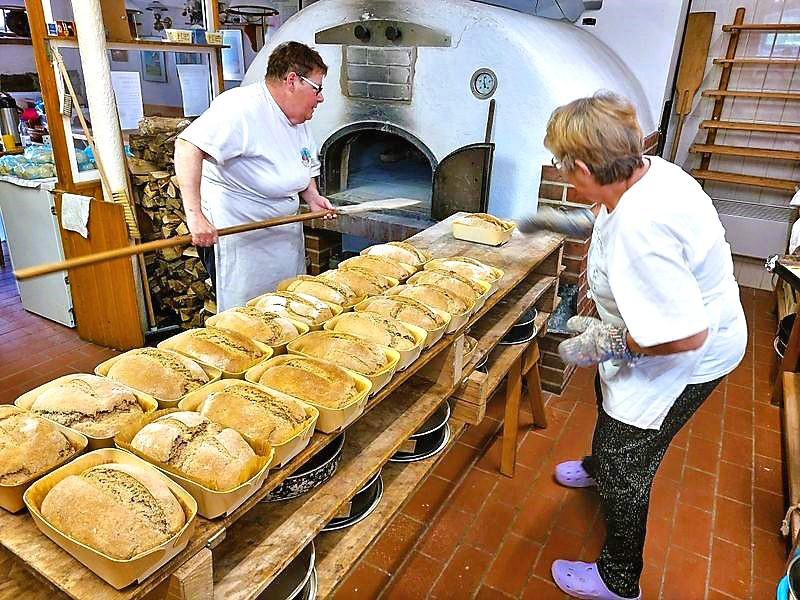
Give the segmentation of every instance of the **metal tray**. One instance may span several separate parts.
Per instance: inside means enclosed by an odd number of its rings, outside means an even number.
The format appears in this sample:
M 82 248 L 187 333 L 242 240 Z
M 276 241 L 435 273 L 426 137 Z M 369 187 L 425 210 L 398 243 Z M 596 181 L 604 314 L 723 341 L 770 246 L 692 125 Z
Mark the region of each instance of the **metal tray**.
M 351 526 L 363 520 L 373 512 L 382 498 L 383 492 L 383 483 L 379 470 L 360 491 L 355 494 L 348 504 L 343 507 L 346 516 L 335 516 L 326 526 L 322 528 L 322 531 L 333 531 L 343 529 Z
M 309 492 L 329 480 L 334 474 L 340 461 L 346 435 L 342 433 L 314 455 L 297 470 L 269 493 L 261 502 L 277 502 L 292 499 Z

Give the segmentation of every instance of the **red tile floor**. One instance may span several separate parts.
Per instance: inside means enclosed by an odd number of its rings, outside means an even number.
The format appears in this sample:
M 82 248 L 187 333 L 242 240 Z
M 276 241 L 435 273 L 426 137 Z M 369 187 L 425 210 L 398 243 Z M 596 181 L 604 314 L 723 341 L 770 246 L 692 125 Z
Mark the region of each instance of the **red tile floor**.
M 546 429 L 532 429 L 530 412 L 522 412 L 516 477 L 507 479 L 498 473 L 501 400 L 494 400 L 482 425 L 467 430 L 339 589 L 336 600 L 495 599 L 546 600 L 566 597 L 550 583 L 549 570 L 553 558 L 594 559 L 602 543 L 604 523 L 593 490 L 566 490 L 552 482 L 552 467 L 559 461 L 584 455 L 589 449 L 595 414 L 591 370 L 580 370 L 562 395 L 546 397 L 551 425 Z M 771 345 L 776 326 L 771 294 L 743 287 L 742 296 L 750 329 L 750 343 L 745 361 L 710 398 L 675 439 L 656 478 L 652 496 L 642 586 L 646 600 L 765 600 L 774 596 L 773 589 L 783 569 L 787 549 L 778 531 L 784 510 L 780 411 L 768 403 L 770 385 L 777 362 Z M 115 352 L 80 340 L 74 331 L 23 311 L 7 261 L 7 268 L 0 270 L 0 403 L 13 401 L 22 392 L 69 372 L 91 372 L 94 366 Z

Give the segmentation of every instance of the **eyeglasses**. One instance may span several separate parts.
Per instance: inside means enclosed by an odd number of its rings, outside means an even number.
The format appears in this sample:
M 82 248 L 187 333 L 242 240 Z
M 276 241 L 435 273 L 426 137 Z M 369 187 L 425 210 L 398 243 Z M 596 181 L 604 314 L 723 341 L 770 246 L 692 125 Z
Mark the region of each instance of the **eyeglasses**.
M 565 165 L 565 161 L 564 159 L 560 160 L 555 157 L 551 157 L 551 165 L 557 169 L 558 171 L 562 171 L 563 170 Z
M 299 74 L 298 77 L 310 86 L 315 92 L 318 96 L 322 94 L 323 88 L 322 84 L 318 84 L 307 78 Z

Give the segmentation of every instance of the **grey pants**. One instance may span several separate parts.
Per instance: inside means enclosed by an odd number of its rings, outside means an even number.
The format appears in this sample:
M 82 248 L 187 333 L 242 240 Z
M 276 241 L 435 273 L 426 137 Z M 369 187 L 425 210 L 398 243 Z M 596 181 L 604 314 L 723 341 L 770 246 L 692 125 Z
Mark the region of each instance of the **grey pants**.
M 618 421 L 608 415 L 602 407 L 602 395 L 599 374 L 595 379 L 595 390 L 598 407 L 598 417 L 592 441 L 592 455 L 583 459 L 584 469 L 596 480 L 607 525 L 607 532 L 604 546 L 597 561 L 598 570 L 604 582 L 612 592 L 622 597 L 635 598 L 640 593 L 639 580 L 643 567 L 643 557 L 650 492 L 655 474 L 672 439 L 712 392 L 721 379 L 699 384 L 688 385 L 676 400 L 659 430 L 641 429 Z

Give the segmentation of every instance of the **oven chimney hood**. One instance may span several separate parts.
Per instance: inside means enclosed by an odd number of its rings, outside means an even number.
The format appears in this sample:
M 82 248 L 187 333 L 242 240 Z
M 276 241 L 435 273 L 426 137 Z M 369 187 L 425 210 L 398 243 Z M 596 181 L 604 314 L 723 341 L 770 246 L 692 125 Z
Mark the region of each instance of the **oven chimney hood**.
M 602 8 L 603 0 L 475 0 L 482 3 L 501 7 L 536 16 L 558 20 L 564 20 L 575 23 L 586 10 L 598 10 Z

